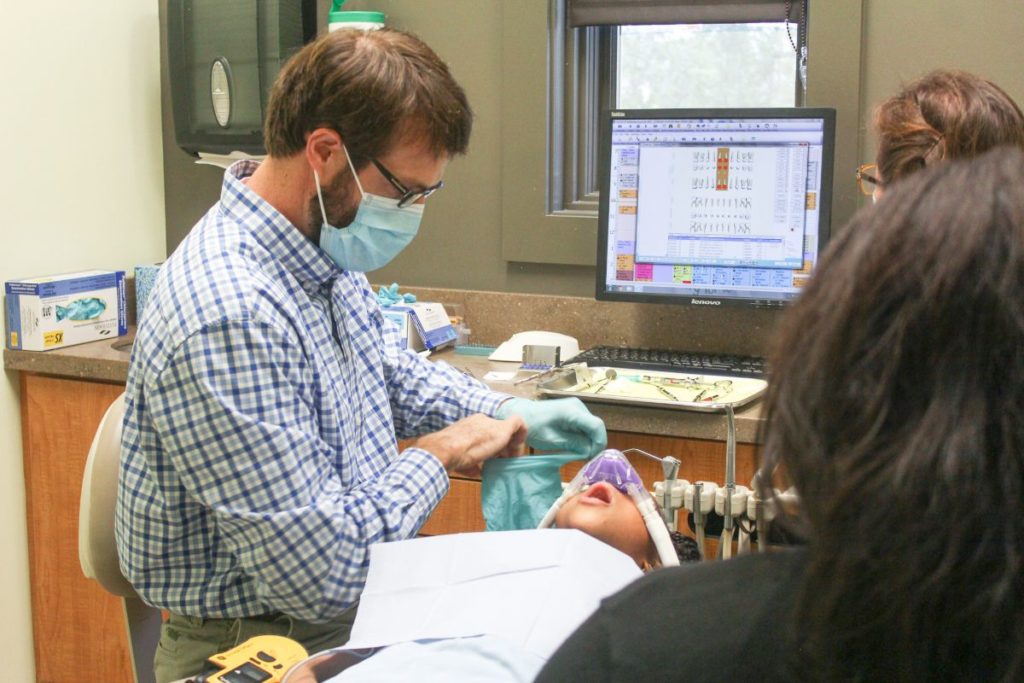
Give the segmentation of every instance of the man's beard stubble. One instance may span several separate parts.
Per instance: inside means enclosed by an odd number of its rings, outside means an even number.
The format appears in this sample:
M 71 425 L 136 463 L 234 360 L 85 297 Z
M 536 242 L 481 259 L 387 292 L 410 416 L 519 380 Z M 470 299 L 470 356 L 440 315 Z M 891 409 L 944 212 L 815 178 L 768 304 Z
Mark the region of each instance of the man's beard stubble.
M 328 223 L 332 226 L 338 228 L 346 227 L 352 223 L 358 210 L 359 200 L 355 198 L 359 193 L 349 171 L 337 175 L 330 185 L 321 188 Z M 323 219 L 318 198 L 315 193 L 309 202 L 308 215 L 308 233 L 315 244 L 319 244 L 320 235 Z

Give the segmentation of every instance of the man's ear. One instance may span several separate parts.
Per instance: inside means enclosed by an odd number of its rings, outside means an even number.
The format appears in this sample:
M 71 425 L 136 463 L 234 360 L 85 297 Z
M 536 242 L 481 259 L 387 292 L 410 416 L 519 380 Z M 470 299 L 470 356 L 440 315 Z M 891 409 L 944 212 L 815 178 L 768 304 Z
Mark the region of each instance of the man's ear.
M 342 138 L 335 130 L 320 126 L 306 136 L 305 156 L 308 163 L 318 174 L 323 182 L 327 182 L 325 178 L 337 172 L 339 167 L 339 160 L 344 166 L 344 150 Z

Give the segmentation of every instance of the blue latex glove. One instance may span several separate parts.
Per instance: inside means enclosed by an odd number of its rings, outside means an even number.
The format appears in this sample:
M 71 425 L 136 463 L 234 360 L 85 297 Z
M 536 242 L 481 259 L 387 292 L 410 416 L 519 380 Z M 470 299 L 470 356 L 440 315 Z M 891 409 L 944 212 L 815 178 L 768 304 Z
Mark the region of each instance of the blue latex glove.
M 402 303 L 412 303 L 416 301 L 416 296 L 410 293 L 399 293 L 399 284 L 393 283 L 387 287 L 383 286 L 379 287 L 377 294 L 377 300 L 379 305 L 383 308 Z
M 590 457 L 605 449 L 607 442 L 607 434 L 603 421 L 589 412 L 581 400 L 576 398 L 536 401 L 520 398 L 512 398 L 498 408 L 497 417 L 502 420 L 513 414 L 518 415 L 525 421 L 528 430 L 527 444 L 536 450 L 566 452 Z

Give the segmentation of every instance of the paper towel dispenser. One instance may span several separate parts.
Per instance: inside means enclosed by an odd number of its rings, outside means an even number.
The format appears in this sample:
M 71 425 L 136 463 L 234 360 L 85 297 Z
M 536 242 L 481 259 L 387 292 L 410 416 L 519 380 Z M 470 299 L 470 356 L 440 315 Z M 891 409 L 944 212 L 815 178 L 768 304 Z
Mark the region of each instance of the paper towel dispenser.
M 194 157 L 200 153 L 227 154 L 236 151 L 257 155 L 265 153 L 262 136 L 263 116 L 272 85 L 281 67 L 291 55 L 316 36 L 318 24 L 315 0 L 167 0 L 167 50 L 170 88 L 176 141 L 179 146 Z

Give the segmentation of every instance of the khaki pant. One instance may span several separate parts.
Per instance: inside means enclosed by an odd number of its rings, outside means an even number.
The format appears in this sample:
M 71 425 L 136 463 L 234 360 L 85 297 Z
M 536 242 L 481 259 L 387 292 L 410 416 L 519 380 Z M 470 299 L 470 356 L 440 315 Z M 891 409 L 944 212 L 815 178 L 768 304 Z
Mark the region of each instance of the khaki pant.
M 281 635 L 297 641 L 310 653 L 343 645 L 349 638 L 357 607 L 352 607 L 340 616 L 325 624 L 314 624 L 301 621 L 280 613 L 257 617 L 228 619 L 190 617 L 171 614 L 162 627 L 154 663 L 157 683 L 168 683 L 200 674 L 206 667 L 210 656 L 230 649 L 257 635 Z

